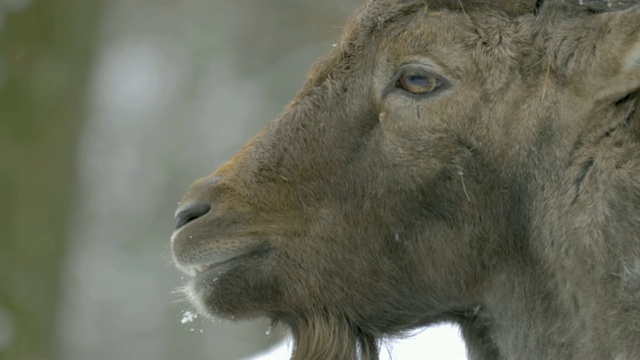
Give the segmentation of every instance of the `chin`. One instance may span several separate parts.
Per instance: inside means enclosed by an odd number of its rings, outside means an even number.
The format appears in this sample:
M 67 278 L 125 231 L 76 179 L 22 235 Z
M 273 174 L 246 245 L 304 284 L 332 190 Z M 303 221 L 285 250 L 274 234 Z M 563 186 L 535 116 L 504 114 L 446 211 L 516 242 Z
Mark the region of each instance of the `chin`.
M 204 315 L 215 318 L 231 320 L 251 319 L 266 316 L 275 319 L 277 311 L 273 305 L 278 303 L 281 297 L 278 282 L 273 274 L 266 270 L 264 260 L 245 259 L 240 261 L 223 265 L 200 273 L 190 280 L 186 288 L 188 298 L 198 311 Z

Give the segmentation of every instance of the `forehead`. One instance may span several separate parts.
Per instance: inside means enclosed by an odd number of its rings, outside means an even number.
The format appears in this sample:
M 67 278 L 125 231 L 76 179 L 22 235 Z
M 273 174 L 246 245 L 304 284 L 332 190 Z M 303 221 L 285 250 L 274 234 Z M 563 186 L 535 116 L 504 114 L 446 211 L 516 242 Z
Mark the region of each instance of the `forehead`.
M 443 11 L 431 14 L 426 8 L 412 14 L 390 26 L 383 36 L 378 53 L 385 54 L 386 61 L 393 65 L 401 65 L 405 63 L 430 61 L 441 68 L 451 71 L 462 68 L 468 60 L 474 46 L 473 42 L 474 34 L 470 18 L 463 14 L 449 11 Z
M 329 79 L 341 78 L 344 76 L 336 76 L 348 68 L 347 75 L 356 68 L 370 69 L 370 59 L 377 65 L 401 65 L 420 57 L 427 57 L 444 69 L 459 70 L 475 61 L 482 68 L 490 67 L 500 61 L 505 61 L 511 65 L 531 44 L 534 16 L 530 13 L 509 13 L 498 7 L 488 8 L 486 3 L 481 7 L 470 6 L 471 1 L 465 1 L 464 8 L 460 8 L 462 1 L 449 1 L 401 0 L 369 0 L 347 24 L 339 46 L 315 64 L 306 83 L 305 88 L 309 89 Z

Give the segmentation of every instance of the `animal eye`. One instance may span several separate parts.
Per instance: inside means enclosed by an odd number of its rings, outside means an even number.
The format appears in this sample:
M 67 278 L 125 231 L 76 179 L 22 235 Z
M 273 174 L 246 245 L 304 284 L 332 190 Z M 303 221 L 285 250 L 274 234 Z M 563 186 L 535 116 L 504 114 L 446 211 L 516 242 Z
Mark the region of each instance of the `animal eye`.
M 406 72 L 397 79 L 396 87 L 404 90 L 410 93 L 418 95 L 430 93 L 437 89 L 442 85 L 442 81 L 437 77 L 431 74 L 426 73 Z

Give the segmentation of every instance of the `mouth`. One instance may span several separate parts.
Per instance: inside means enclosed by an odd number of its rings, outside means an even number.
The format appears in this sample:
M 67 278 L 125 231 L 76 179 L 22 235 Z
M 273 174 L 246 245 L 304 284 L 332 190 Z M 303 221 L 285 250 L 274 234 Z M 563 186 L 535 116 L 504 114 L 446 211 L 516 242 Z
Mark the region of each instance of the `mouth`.
M 188 275 L 193 276 L 191 277 L 196 277 L 201 274 L 209 271 L 219 267 L 224 264 L 226 264 L 245 256 L 247 254 L 245 253 L 238 255 L 229 257 L 229 258 L 208 263 L 193 265 L 185 265 L 177 264 L 178 268 Z
M 204 265 L 197 265 L 192 267 L 190 271 L 190 275 L 194 277 L 214 267 L 216 265 L 214 264 L 206 264 Z
M 191 266 L 188 272 L 191 276 L 195 277 L 210 270 L 216 269 L 224 265 L 249 256 L 253 252 L 249 252 L 234 256 L 233 256 L 225 260 L 219 261 L 217 262 Z
M 249 249 L 243 249 L 235 251 L 221 253 L 211 257 L 208 261 L 194 264 L 181 264 L 180 261 L 176 261 L 176 266 L 183 272 L 192 277 L 196 277 L 200 275 L 211 271 L 218 270 L 231 263 L 244 259 L 257 256 L 256 255 L 267 253 L 267 250 L 265 246 L 260 246 Z

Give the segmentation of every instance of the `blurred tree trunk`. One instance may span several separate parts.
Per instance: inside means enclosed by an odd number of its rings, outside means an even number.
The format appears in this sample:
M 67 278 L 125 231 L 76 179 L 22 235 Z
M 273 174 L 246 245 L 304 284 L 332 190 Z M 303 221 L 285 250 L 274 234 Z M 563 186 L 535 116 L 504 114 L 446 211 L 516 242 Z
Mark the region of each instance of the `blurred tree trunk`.
M 84 117 L 89 66 L 95 47 L 100 0 L 36 0 L 23 10 L 5 17 L 4 28 L 0 28 L 0 191 L 0 359 L 57 359 L 54 341 L 55 324 L 61 264 L 64 257 L 70 211 L 74 202 L 74 194 L 77 184 L 75 171 L 76 163 L 76 147 Z

